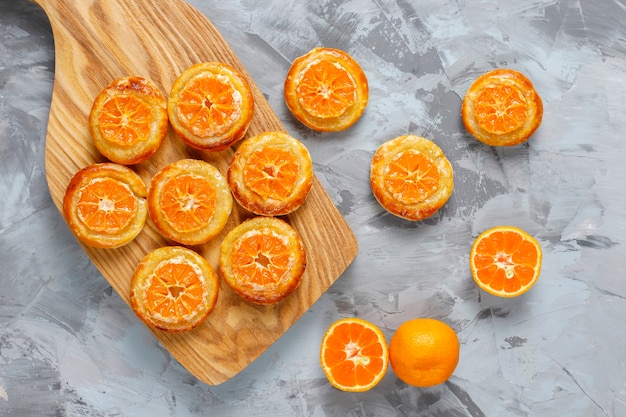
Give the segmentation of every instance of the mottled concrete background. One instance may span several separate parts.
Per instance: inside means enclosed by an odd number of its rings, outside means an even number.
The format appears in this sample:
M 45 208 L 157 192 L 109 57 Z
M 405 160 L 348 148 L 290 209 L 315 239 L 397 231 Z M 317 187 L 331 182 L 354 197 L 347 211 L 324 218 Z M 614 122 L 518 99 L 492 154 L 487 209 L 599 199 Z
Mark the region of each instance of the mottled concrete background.
M 223 32 L 292 135 L 301 138 L 311 152 L 318 177 L 357 235 L 361 251 L 353 264 L 321 300 L 257 361 L 226 383 L 212 388 L 196 380 L 163 349 L 82 253 L 50 199 L 45 180 L 44 161 L 45 135 L 54 70 L 54 44 L 47 18 L 37 6 L 25 0 L 0 0 L 0 415 L 5 416 L 351 416 L 626 416 L 626 268 L 625 233 L 626 212 L 624 127 L 626 123 L 626 5 L 623 0 L 531 0 L 371 0 L 323 1 L 271 0 L 191 1 Z M 334 319 L 358 315 L 379 325 L 389 338 L 400 323 L 416 316 L 436 317 L 454 326 L 462 343 L 460 363 L 453 377 L 446 383 L 426 390 L 408 387 L 389 372 L 381 384 L 368 393 L 355 395 L 336 391 L 326 381 L 318 364 L 319 340 Z M 342 48 L 358 59 L 370 80 L 370 102 L 362 121 L 342 134 L 315 134 L 294 121 L 282 101 L 282 82 L 292 59 L 319 45 Z M 386 214 L 371 195 L 368 182 L 370 158 L 380 143 L 407 132 L 434 139 L 443 149 L 455 169 L 455 190 L 449 204 L 430 220 L 413 224 Z M 473 79 L 485 71 L 505 65 L 527 73 L 544 99 L 544 123 L 528 144 L 508 149 L 494 149 L 481 145 L 464 132 L 459 117 L 461 99 Z M 468 271 L 468 251 L 475 235 L 495 224 L 513 224 L 532 232 L 544 247 L 544 267 L 538 285 L 519 299 L 498 299 L 477 291 Z

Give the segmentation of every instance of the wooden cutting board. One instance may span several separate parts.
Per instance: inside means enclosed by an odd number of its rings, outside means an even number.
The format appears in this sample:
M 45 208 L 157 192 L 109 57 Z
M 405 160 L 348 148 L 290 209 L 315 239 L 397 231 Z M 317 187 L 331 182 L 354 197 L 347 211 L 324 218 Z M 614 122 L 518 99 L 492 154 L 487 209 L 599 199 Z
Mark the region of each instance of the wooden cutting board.
M 46 173 L 52 198 L 60 211 L 66 185 L 73 174 L 84 166 L 105 160 L 93 146 L 88 129 L 88 115 L 93 101 L 100 90 L 117 77 L 135 75 L 151 79 L 167 95 L 175 79 L 184 69 L 197 62 L 216 61 L 228 63 L 241 71 L 248 77 L 255 96 L 255 113 L 247 136 L 269 131 L 285 131 L 284 127 L 243 66 L 220 34 L 204 15 L 189 5 L 178 0 L 34 0 L 43 8 L 51 23 L 55 46 L 55 78 L 46 141 Z M 306 203 L 299 210 L 285 218 L 300 233 L 307 250 L 307 267 L 301 286 L 282 302 L 272 306 L 258 306 L 246 303 L 235 295 L 222 279 L 217 307 L 200 327 L 187 333 L 171 334 L 153 329 L 154 335 L 183 366 L 199 379 L 211 385 L 219 384 L 234 376 L 261 354 L 289 328 L 331 285 L 357 256 L 357 243 L 354 235 L 316 177 Z M 96 266 L 128 305 L 130 279 L 138 262 L 151 250 L 171 243 L 162 238 L 149 221 L 136 240 L 122 248 L 111 250 L 82 246 Z M 232 149 L 216 153 L 194 151 L 183 144 L 170 130 L 162 148 L 151 160 L 133 167 L 147 184 L 156 172 L 168 163 L 187 157 L 202 159 L 214 164 L 225 174 L 233 153 Z M 204 255 L 217 271 L 219 246 L 225 234 L 249 215 L 237 205 L 223 233 L 209 243 L 191 248 Z

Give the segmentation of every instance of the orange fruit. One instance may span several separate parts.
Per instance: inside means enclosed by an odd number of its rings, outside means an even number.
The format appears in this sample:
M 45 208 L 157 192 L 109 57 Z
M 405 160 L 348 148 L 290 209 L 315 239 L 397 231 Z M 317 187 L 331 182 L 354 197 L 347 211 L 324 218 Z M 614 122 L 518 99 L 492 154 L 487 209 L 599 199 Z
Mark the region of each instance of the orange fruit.
M 140 319 L 149 325 L 162 330 L 176 332 L 187 331 L 201 324 L 206 318 L 216 305 L 219 287 L 217 275 L 206 260 L 194 251 L 183 247 L 171 246 L 165 246 L 152 251 L 139 263 L 131 280 L 130 300 L 133 309 Z
M 195 245 L 205 243 L 220 233 L 226 224 L 232 210 L 233 201 L 226 179 L 217 168 L 205 161 L 192 159 L 183 159 L 168 165 L 163 168 L 152 178 L 148 195 L 148 206 L 150 216 L 158 230 L 165 236 L 176 242 L 186 245 Z
M 439 320 L 428 318 L 415 318 L 402 323 L 394 333 L 389 344 L 389 356 L 392 369 L 398 378 L 410 385 L 420 387 L 427 387 L 437 385 L 446 381 L 453 373 L 458 363 L 460 351 L 460 345 L 455 331 L 447 324 Z
M 63 213 L 69 227 L 79 240 L 91 246 L 103 248 L 115 248 L 130 242 L 140 233 L 144 226 L 147 213 L 147 206 L 145 198 L 147 193 L 146 187 L 142 179 L 128 167 L 113 163 L 101 163 L 88 166 L 78 171 L 70 180 L 66 189 L 63 202 Z
M 480 288 L 494 295 L 504 297 L 512 297 L 520 295 L 529 290 L 536 282 L 539 276 L 542 262 L 542 250 L 540 244 L 528 233 L 516 227 L 510 226 L 498 226 L 482 232 L 475 240 L 470 251 L 470 269 L 474 280 Z
M 116 79 L 112 82 L 99 93 L 93 103 L 89 117 L 89 129 L 95 145 L 99 152 L 111 161 L 122 164 L 134 164 L 142 162 L 150 158 L 160 147 L 168 129 L 168 120 L 166 99 L 159 89 L 150 81 L 141 77 L 131 76 Z
M 339 390 L 353 392 L 363 392 L 371 389 L 381 381 L 387 372 L 389 361 L 389 354 L 387 342 L 381 330 L 375 325 L 367 321 L 357 318 L 347 318 L 336 321 L 328 328 L 322 339 L 320 353 L 320 361 L 322 369 L 331 384 Z
M 510 69 L 496 69 L 480 76 L 471 85 L 463 99 L 461 115 L 466 129 L 478 140 L 488 145 L 495 146 L 513 146 L 527 141 L 540 125 L 543 113 L 543 106 L 542 101 L 530 80 L 520 72 Z
M 304 202 L 312 186 L 313 177 L 312 160 L 306 147 L 298 140 L 283 132 L 265 132 L 243 141 L 235 153 L 230 165 L 227 176 L 230 188 L 235 199 L 243 207 L 254 214 L 275 216 L 288 214 L 299 208 Z
M 314 130 L 324 132 L 344 130 L 353 125 L 362 115 L 367 104 L 369 92 L 367 79 L 361 67 L 348 53 L 337 49 L 327 48 L 314 48 L 306 54 L 294 60 L 288 72 L 284 86 L 284 95 L 287 106 L 292 113 L 301 123 Z
M 244 137 L 252 118 L 254 110 L 254 101 L 252 91 L 246 77 L 239 71 L 227 64 L 218 62 L 206 62 L 193 65 L 184 71 L 173 84 L 168 101 L 168 111 L 170 122 L 175 132 L 188 144 L 197 149 L 209 151 L 219 151 L 227 148 L 234 143 Z
M 237 295 L 248 301 L 257 304 L 273 304 L 285 298 L 299 286 L 306 267 L 306 253 L 303 243 L 296 230 L 283 220 L 273 217 L 255 217 L 242 222 L 228 233 L 221 245 L 219 258 L 221 275 Z
M 440 148 L 433 142 L 427 139 L 413 135 L 404 135 L 386 142 L 379 147 L 372 158 L 370 173 L 370 183 L 373 194 L 379 203 L 389 212 L 399 217 L 414 221 L 422 220 L 434 214 L 447 202 L 453 190 L 453 171 L 450 163 Z

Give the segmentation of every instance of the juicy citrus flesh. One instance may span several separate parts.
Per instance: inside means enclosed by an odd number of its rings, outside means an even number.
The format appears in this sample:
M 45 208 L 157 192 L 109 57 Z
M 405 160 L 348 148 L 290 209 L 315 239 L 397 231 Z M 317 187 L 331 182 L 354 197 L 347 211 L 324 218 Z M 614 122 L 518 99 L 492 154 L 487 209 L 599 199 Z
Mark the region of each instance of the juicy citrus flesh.
M 118 95 L 110 98 L 103 104 L 101 112 L 98 118 L 100 131 L 103 137 L 107 140 L 122 146 L 132 146 L 141 141 L 143 141 L 150 136 L 151 131 L 152 111 L 150 105 L 142 100 L 131 95 Z
M 450 378 L 457 366 L 460 352 L 460 344 L 455 331 L 448 325 L 440 320 L 428 318 L 415 318 L 402 323 L 395 332 L 389 344 L 389 355 L 392 368 L 397 377 L 409 385 L 420 387 L 427 387 L 441 384 Z
M 216 190 L 207 179 L 198 175 L 188 174 L 183 174 L 170 178 L 164 185 L 159 200 L 161 210 L 171 227 L 178 232 L 191 232 L 200 229 L 210 222 L 216 208 Z
M 382 332 L 373 324 L 357 318 L 347 318 L 335 322 L 327 331 L 322 341 L 320 356 L 321 366 L 330 383 L 337 388 L 344 391 L 359 392 L 366 391 L 374 387 L 383 379 L 388 367 L 388 350 L 387 343 Z
M 317 117 L 324 118 L 337 117 L 341 115 L 355 103 L 356 99 L 356 85 L 355 81 L 348 71 L 338 63 L 328 61 L 328 60 L 321 59 L 313 62 L 304 69 L 298 86 L 298 94 L 301 104 L 306 111 L 312 115 Z
M 199 136 L 212 136 L 221 134 L 227 131 L 238 118 L 242 100 L 241 96 L 227 76 L 213 73 L 206 73 L 191 80 L 184 88 L 180 95 L 177 105 L 177 111 L 181 124 L 190 131 Z
M 418 151 L 410 150 L 401 153 L 390 162 L 386 169 L 384 179 L 385 185 L 389 191 L 401 201 L 408 204 L 416 203 L 424 200 L 431 196 L 437 189 L 439 185 L 440 177 L 437 167 L 424 155 Z
M 473 245 L 470 257 L 470 266 L 475 282 L 484 290 L 494 295 L 509 297 L 520 295 L 530 289 L 537 280 L 541 269 L 542 251 L 540 245 L 532 236 L 522 230 L 508 226 L 500 226 L 482 233 L 476 240 Z
M 232 252 L 230 260 L 233 274 L 239 279 L 247 281 L 251 284 L 265 287 L 279 284 L 289 273 L 292 262 L 292 257 L 288 243 L 279 235 L 274 232 L 268 231 L 256 231 L 248 232 L 238 239 Z
M 82 188 L 77 204 L 77 213 L 81 222 L 94 232 L 109 234 L 115 234 L 122 230 L 132 222 L 138 210 L 136 198 L 129 186 L 115 179 L 109 178 L 98 178 L 91 181 Z
M 270 198 L 278 200 L 283 200 L 290 196 L 299 179 L 300 171 L 300 167 L 293 154 L 287 150 L 277 148 L 267 147 L 255 151 L 249 158 L 244 171 L 244 180 L 249 189 L 264 198 Z
M 481 127 L 488 132 L 495 134 L 503 134 L 514 131 L 520 127 L 526 122 L 527 116 L 527 103 L 523 93 L 517 87 L 506 85 L 492 85 L 483 89 L 475 100 L 474 110 L 476 120 Z

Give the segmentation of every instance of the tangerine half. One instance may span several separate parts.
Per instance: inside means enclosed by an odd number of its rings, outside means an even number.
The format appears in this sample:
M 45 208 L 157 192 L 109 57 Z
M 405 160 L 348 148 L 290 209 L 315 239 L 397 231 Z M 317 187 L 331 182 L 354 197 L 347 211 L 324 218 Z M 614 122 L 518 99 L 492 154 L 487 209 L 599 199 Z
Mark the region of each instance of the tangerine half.
M 79 240 L 91 246 L 102 248 L 116 248 L 132 241 L 143 229 L 147 215 L 147 205 L 145 200 L 147 192 L 144 182 L 134 171 L 124 165 L 108 162 L 90 165 L 78 171 L 69 181 L 63 200 L 63 213 L 70 229 Z
M 250 302 L 257 304 L 273 304 L 285 298 L 299 286 L 306 267 L 306 252 L 302 241 L 296 230 L 285 221 L 275 217 L 265 217 L 261 216 L 248 219 L 241 223 L 230 231 L 221 244 L 219 260 L 221 275 L 237 295 Z
M 113 162 L 127 165 L 140 163 L 148 159 L 159 149 L 168 130 L 168 117 L 165 97 L 154 83 L 142 77 L 131 76 L 115 79 L 98 94 L 92 106 L 89 117 L 89 128 L 96 147 L 100 153 Z
M 234 143 L 244 137 L 252 118 L 254 110 L 254 103 L 253 94 L 247 79 L 242 73 L 226 63 L 216 62 L 206 62 L 193 65 L 184 71 L 175 81 L 170 92 L 168 104 L 168 111 L 170 122 L 177 135 L 194 148 L 207 151 L 219 151 L 227 148 Z
M 192 159 L 183 159 L 163 167 L 152 179 L 148 196 L 148 206 L 150 216 L 158 230 L 165 236 L 178 243 L 186 245 L 195 245 L 205 243 L 220 233 L 226 224 L 232 211 L 233 201 L 226 179 L 217 168 L 205 161 Z
M 293 115 L 306 126 L 316 131 L 325 132 L 345 130 L 354 124 L 362 115 L 368 102 L 369 92 L 367 78 L 361 67 L 347 52 L 336 49 L 319 47 L 294 60 L 288 72 L 284 86 L 284 95 L 287 106 Z
M 201 324 L 215 307 L 219 290 L 218 277 L 206 259 L 192 250 L 183 247 L 173 246 L 164 246 L 152 251 L 139 263 L 131 280 L 130 298 L 132 308 L 141 320 L 147 324 L 158 329 L 174 332 L 179 332 L 191 330 Z

